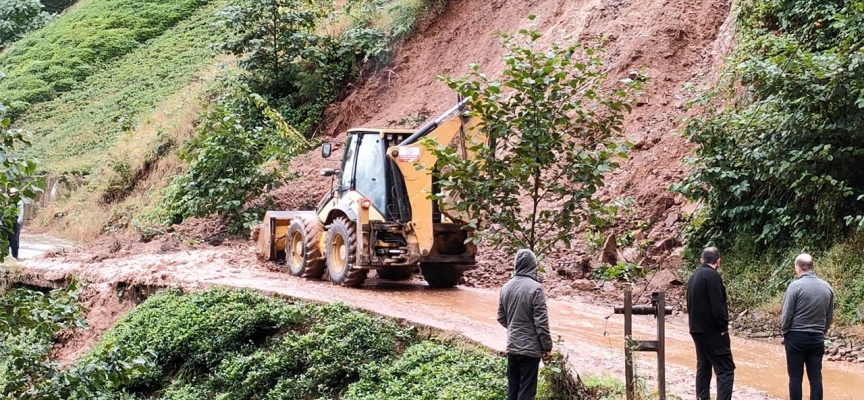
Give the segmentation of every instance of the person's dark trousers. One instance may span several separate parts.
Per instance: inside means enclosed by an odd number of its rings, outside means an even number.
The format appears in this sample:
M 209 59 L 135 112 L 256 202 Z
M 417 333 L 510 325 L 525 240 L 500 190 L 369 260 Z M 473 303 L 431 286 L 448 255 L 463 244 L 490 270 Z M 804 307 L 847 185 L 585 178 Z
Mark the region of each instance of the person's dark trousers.
M 730 339 L 728 333 L 723 334 L 691 334 L 694 341 L 697 355 L 696 380 L 695 384 L 698 400 L 708 400 L 710 396 L 710 385 L 713 369 L 717 382 L 717 400 L 731 400 L 734 380 L 734 373 L 735 365 L 732 357 Z
M 824 334 L 815 332 L 809 332 L 789 331 L 784 339 L 787 362 L 787 370 L 789 377 L 789 388 L 790 400 L 802 400 L 802 383 L 805 365 L 810 386 L 810 400 L 823 400 L 822 361 L 825 349 L 824 344 Z
M 9 237 L 9 241 L 11 250 L 11 254 L 13 258 L 18 259 L 18 253 L 20 241 L 20 229 L 21 227 L 19 222 L 15 222 L 13 229 L 13 234 Z
M 540 359 L 518 355 L 507 355 L 508 390 L 507 400 L 534 400 L 536 396 L 539 366 Z

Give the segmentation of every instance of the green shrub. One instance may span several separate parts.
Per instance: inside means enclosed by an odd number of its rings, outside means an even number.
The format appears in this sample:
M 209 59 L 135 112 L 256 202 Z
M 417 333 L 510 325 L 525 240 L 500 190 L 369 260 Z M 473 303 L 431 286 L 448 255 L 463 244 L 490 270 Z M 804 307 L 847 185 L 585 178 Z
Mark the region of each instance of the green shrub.
M 283 162 L 309 149 L 313 145 L 285 122 L 281 115 L 270 108 L 259 96 L 235 89 L 214 102 L 204 114 L 198 127 L 198 134 L 186 144 L 180 155 L 181 159 L 189 163 L 186 173 L 177 176 L 166 190 L 161 211 L 165 224 L 178 223 L 190 216 L 205 217 L 215 213 L 230 225 L 230 233 L 241 233 L 252 224 L 259 222 L 261 215 L 260 210 L 247 209 L 245 204 L 278 183 L 283 176 L 281 169 L 266 166 L 272 161 L 279 160 Z
M 737 3 L 737 44 L 726 66 L 724 82 L 719 91 L 698 99 L 707 103 L 716 95 L 725 105 L 721 108 L 711 104 L 703 117 L 692 119 L 685 132 L 696 145 L 694 166 L 689 177 L 679 189 L 695 200 L 703 200 L 707 208 L 705 223 L 688 234 L 690 246 L 698 247 L 712 241 L 721 246 L 733 243 L 739 235 L 751 236 L 763 244 L 785 246 L 801 242 L 824 247 L 864 227 L 864 186 L 859 167 L 864 156 L 864 73 L 860 43 L 864 26 L 864 1 L 748 0 Z
M 127 382 L 131 374 L 151 368 L 150 354 L 146 352 L 130 357 L 114 348 L 107 351 L 103 360 L 84 363 L 62 369 L 58 363 L 50 358 L 56 335 L 63 329 L 69 330 L 86 327 L 86 322 L 83 318 L 83 307 L 78 303 L 77 286 L 73 284 L 64 289 L 53 291 L 46 295 L 41 292 L 25 289 L 14 289 L 0 294 L 0 398 L 7 399 L 37 400 L 86 399 L 94 398 L 115 399 L 127 398 L 124 394 L 116 391 L 118 386 Z
M 80 82 L 122 56 L 131 52 L 149 40 L 158 36 L 175 24 L 191 15 L 208 0 L 93 0 L 73 9 L 52 24 L 19 40 L 0 56 L 0 65 L 7 71 L 8 77 L 0 83 L 0 101 L 9 104 L 13 118 L 29 108 L 33 104 L 48 101 L 73 88 Z
M 397 356 L 397 351 L 414 338 L 410 330 L 403 330 L 392 322 L 369 316 L 343 305 L 315 306 L 315 314 L 307 330 L 291 331 L 248 355 L 238 354 L 223 361 L 215 372 L 209 385 L 219 398 L 237 399 L 334 398 L 350 384 L 360 379 L 362 368 L 372 362 L 390 363 Z
M 21 37 L 25 34 L 40 28 L 47 24 L 51 18 L 50 13 L 46 12 L 39 0 L 4 0 L 0 2 L 0 50 Z
M 155 356 L 156 365 L 148 370 L 138 371 L 130 377 L 128 388 L 133 391 L 161 388 L 166 380 L 181 369 L 191 374 L 203 374 L 215 367 L 227 357 L 256 343 L 260 343 L 283 327 L 296 325 L 303 321 L 304 316 L 301 308 L 289 308 L 279 301 L 253 292 L 238 290 L 213 290 L 194 295 L 184 295 L 174 290 L 154 296 L 137 307 L 120 321 L 81 362 L 85 364 L 97 361 L 103 361 L 111 355 L 111 349 L 118 348 L 133 357 L 151 350 Z
M 489 355 L 484 351 L 463 349 L 456 346 L 435 341 L 426 341 L 409 347 L 397 361 L 391 364 L 381 363 L 374 363 L 362 372 L 362 379 L 351 386 L 341 398 L 345 400 L 416 400 L 448 399 L 497 400 L 506 397 L 506 365 L 503 357 Z

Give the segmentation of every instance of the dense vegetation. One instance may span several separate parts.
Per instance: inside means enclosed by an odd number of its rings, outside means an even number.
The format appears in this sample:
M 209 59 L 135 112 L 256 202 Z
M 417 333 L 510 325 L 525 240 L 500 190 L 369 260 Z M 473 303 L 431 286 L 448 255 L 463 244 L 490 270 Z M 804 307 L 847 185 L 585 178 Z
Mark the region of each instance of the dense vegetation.
M 57 290 L 46 295 L 41 292 L 27 289 L 13 289 L 6 292 L 0 291 L 0 399 L 37 400 L 85 399 L 90 398 L 119 398 L 123 396 L 105 396 L 117 387 L 127 381 L 128 376 L 142 369 L 146 369 L 151 364 L 150 353 L 145 351 L 134 357 L 129 357 L 112 350 L 100 361 L 85 362 L 63 369 L 50 357 L 56 335 L 64 329 L 86 328 L 82 307 L 78 302 L 76 286 L 74 284 L 63 290 Z
M 694 169 L 680 190 L 704 204 L 703 212 L 692 221 L 688 242 L 694 250 L 710 242 L 722 246 L 729 257 L 724 257 L 727 274 L 740 285 L 738 306 L 745 307 L 776 295 L 792 277 L 793 254 L 804 250 L 816 252 L 817 273 L 832 277 L 844 322 L 864 322 L 864 283 L 854 271 L 862 249 L 857 238 L 864 226 L 864 125 L 864 1 L 757 1 L 740 1 L 737 8 L 738 42 L 727 65 L 723 86 L 698 100 L 707 103 L 718 99 L 727 105 L 721 109 L 707 106 L 709 113 L 690 122 L 686 135 L 697 145 Z M 840 247 L 824 252 L 834 242 Z M 838 256 L 847 250 L 846 259 Z
M 0 347 L 4 362 L 0 368 L 0 396 L 19 398 L 54 398 L 51 393 L 60 393 L 61 398 L 135 398 L 140 396 L 173 399 L 229 398 L 234 399 L 282 398 L 330 398 L 359 399 L 378 398 L 388 392 L 387 398 L 411 398 L 419 392 L 437 399 L 475 398 L 480 399 L 502 398 L 506 384 L 502 358 L 432 340 L 422 340 L 415 329 L 355 311 L 341 305 L 294 304 L 246 291 L 214 290 L 188 296 L 174 290 L 151 297 L 121 320 L 90 353 L 62 372 L 48 357 L 54 337 L 61 329 L 84 326 L 74 287 L 46 294 L 19 288 L 0 296 L 0 330 L 6 339 Z M 36 386 L 32 393 L 25 393 L 27 384 Z M 75 373 L 74 383 L 63 383 Z
M 202 8 L 156 37 L 93 73 L 72 90 L 56 94 L 56 98 L 34 106 L 18 120 L 16 124 L 33 132 L 37 138 L 30 153 L 39 154 L 49 172 L 62 173 L 87 173 L 100 163 L 121 137 L 134 134 L 148 122 L 141 116 L 163 100 L 189 84 L 196 75 L 213 63 L 213 54 L 209 47 L 213 39 L 221 37 L 211 26 L 216 20 L 215 12 L 230 3 L 225 0 L 220 0 Z M 176 137 L 175 132 L 165 132 L 163 142 Z M 87 4 L 95 4 L 105 0 L 91 0 Z M 133 170 L 136 166 L 126 166 Z
M 209 111 L 203 115 L 199 128 L 198 138 L 188 143 L 181 155 L 189 165 L 185 173 L 177 177 L 166 191 L 161 207 L 155 214 L 155 222 L 162 224 L 176 223 L 188 217 L 216 214 L 229 223 L 231 233 L 239 233 L 260 218 L 261 210 L 247 209 L 245 203 L 282 181 L 280 169 L 292 156 L 312 148 L 315 134 L 326 106 L 346 94 L 346 87 L 387 61 L 393 43 L 410 33 L 420 18 L 444 4 L 426 0 L 348 1 L 337 11 L 333 1 L 311 2 L 299 0 L 247 0 L 226 8 L 220 14 L 220 25 L 228 34 L 229 39 L 215 44 L 215 48 L 238 59 L 239 74 L 223 77 L 219 94 L 214 97 Z
M 25 147 L 30 145 L 29 133 L 23 130 L 10 128 L 10 119 L 5 117 L 6 107 L 0 102 L 0 263 L 10 254 L 10 246 L 9 239 L 14 230 L 14 225 L 17 221 L 20 212 L 19 205 L 21 201 L 31 202 L 43 188 L 42 182 L 39 178 L 34 176 L 37 166 L 37 160 L 20 154 Z
M 88 354 L 62 370 L 49 356 L 55 339 L 60 331 L 86 327 L 82 308 L 77 301 L 76 285 L 47 294 L 23 288 L 0 293 L 0 372 L 0 399 L 123 399 L 146 398 L 179 399 L 281 399 L 285 398 L 366 400 L 377 399 L 499 399 L 505 397 L 506 369 L 504 358 L 454 342 L 439 341 L 409 325 L 405 326 L 342 306 L 293 303 L 244 290 L 213 290 L 189 295 L 173 289 L 151 297 L 119 321 Z M 619 394 L 620 384 L 610 390 L 609 383 L 592 380 L 596 393 Z M 541 379 L 540 399 L 558 399 L 549 391 L 551 386 Z

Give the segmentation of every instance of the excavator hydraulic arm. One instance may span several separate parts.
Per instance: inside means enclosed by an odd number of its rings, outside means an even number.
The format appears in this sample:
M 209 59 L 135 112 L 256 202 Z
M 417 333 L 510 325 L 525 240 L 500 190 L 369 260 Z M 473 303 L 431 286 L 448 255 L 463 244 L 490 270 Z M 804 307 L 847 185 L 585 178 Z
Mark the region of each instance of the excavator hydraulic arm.
M 464 117 L 464 100 L 434 120 L 426 124 L 398 145 L 388 148 L 387 156 L 394 161 L 403 176 L 412 212 L 412 220 L 406 224 L 406 230 L 413 232 L 417 242 L 418 252 L 421 256 L 427 256 L 434 243 L 433 203 L 429 198 L 433 193 L 433 179 L 432 172 L 439 159 L 420 140 L 424 138 L 430 139 L 437 145 L 451 145 L 458 136 L 459 144 L 464 150 L 472 140 L 484 140 L 477 126 L 478 119 Z M 474 155 L 464 152 L 469 157 Z

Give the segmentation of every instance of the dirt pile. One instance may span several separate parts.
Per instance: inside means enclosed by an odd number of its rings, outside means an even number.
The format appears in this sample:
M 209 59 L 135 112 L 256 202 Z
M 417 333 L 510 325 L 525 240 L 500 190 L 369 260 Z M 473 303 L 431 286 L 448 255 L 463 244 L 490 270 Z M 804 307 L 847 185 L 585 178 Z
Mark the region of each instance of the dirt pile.
M 703 83 L 717 72 L 722 56 L 731 46 L 732 30 L 728 22 L 730 0 L 657 0 L 641 2 L 622 0 L 538 0 L 530 2 L 509 2 L 501 0 L 452 0 L 442 15 L 426 23 L 415 36 L 400 46 L 391 65 L 371 76 L 344 100 L 328 107 L 321 132 L 324 137 L 332 138 L 337 145 L 333 158 L 324 160 L 314 151 L 293 161 L 292 171 L 298 177 L 270 193 L 279 209 L 311 209 L 329 188 L 330 180 L 318 175 L 322 167 L 338 168 L 338 145 L 345 140 L 341 133 L 352 126 L 398 126 L 407 118 L 436 115 L 456 103 L 455 94 L 434 77 L 438 75 L 458 76 L 466 73 L 468 63 L 478 63 L 484 72 L 494 75 L 502 70 L 501 49 L 495 31 L 514 32 L 529 25 L 528 14 L 535 14 L 545 41 L 556 39 L 560 30 L 585 42 L 606 38 L 605 55 L 611 79 L 623 78 L 632 70 L 644 68 L 651 79 L 632 114 L 625 122 L 624 136 L 634 144 L 631 156 L 609 179 L 597 196 L 603 200 L 632 199 L 632 207 L 609 231 L 620 234 L 638 234 L 647 246 L 630 248 L 642 266 L 678 269 L 683 264 L 680 255 L 672 253 L 680 244 L 679 236 L 681 224 L 696 207 L 668 190 L 669 185 L 679 181 L 688 170 L 681 160 L 690 152 L 690 145 L 678 132 L 681 117 L 687 116 L 685 83 Z M 580 239 L 573 242 L 573 250 L 561 250 L 547 258 L 548 269 L 555 272 L 546 284 L 551 287 L 569 287 L 574 279 L 585 279 L 596 262 Z M 483 247 L 479 269 L 466 275 L 466 284 L 478 286 L 497 285 L 509 278 L 510 258 L 500 252 Z

